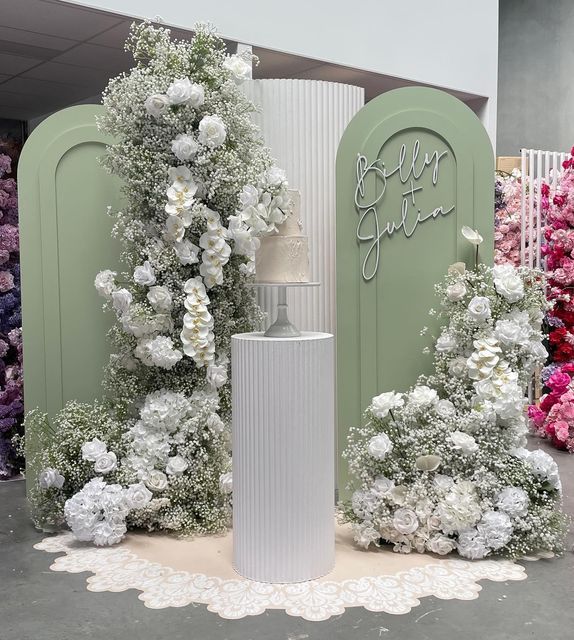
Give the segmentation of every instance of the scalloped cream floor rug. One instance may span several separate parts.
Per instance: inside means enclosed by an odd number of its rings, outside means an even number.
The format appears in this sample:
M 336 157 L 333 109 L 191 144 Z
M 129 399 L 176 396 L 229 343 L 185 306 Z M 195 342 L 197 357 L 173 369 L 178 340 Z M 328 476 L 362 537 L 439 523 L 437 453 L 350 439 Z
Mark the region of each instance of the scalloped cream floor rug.
M 133 589 L 141 592 L 138 597 L 149 608 L 183 607 L 192 603 L 206 604 L 209 610 L 229 620 L 260 614 L 269 609 L 280 609 L 291 615 L 314 621 L 325 620 L 332 616 L 342 614 L 347 607 L 363 607 L 371 611 L 404 614 L 419 604 L 422 597 L 431 595 L 441 599 L 471 600 L 478 597 L 481 580 L 504 581 L 524 580 L 527 576 L 523 565 L 507 560 L 469 561 L 455 557 L 441 557 L 417 554 L 401 555 L 388 550 L 362 551 L 353 544 L 349 526 L 336 526 L 336 567 L 329 575 L 316 580 L 295 584 L 266 584 L 241 578 L 232 568 L 232 534 L 182 539 L 156 534 L 132 533 L 116 547 L 98 548 L 77 542 L 68 531 L 45 539 L 34 547 L 47 552 L 66 554 L 56 558 L 51 567 L 53 571 L 73 573 L 88 572 L 94 574 L 87 579 L 87 589 L 96 592 L 117 592 Z

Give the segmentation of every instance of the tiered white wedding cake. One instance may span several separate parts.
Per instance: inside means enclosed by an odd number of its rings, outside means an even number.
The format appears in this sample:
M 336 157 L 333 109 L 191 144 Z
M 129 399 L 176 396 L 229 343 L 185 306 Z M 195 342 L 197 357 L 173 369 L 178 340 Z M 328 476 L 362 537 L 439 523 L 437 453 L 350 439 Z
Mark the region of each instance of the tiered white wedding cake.
M 285 222 L 278 227 L 277 232 L 261 239 L 260 247 L 256 253 L 256 281 L 273 283 L 304 282 L 309 282 L 309 260 L 308 237 L 302 234 L 302 224 L 300 214 L 301 195 L 299 191 L 289 190 L 289 195 L 292 202 L 292 210 Z

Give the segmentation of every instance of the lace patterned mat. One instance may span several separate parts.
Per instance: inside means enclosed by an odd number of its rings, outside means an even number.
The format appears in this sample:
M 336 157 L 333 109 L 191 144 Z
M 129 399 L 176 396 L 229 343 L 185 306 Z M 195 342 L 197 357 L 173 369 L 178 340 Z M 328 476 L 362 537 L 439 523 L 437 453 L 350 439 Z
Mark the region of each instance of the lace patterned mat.
M 89 572 L 93 574 L 87 580 L 89 590 L 95 592 L 118 592 L 134 589 L 141 592 L 138 597 L 149 608 L 183 607 L 192 603 L 206 604 L 208 609 L 229 620 L 260 614 L 269 609 L 283 609 L 287 614 L 313 621 L 321 621 L 343 613 L 346 607 L 363 607 L 370 611 L 404 615 L 418 605 L 421 597 L 432 596 L 442 599 L 470 600 L 477 598 L 481 587 L 478 582 L 486 579 L 498 582 L 527 579 L 524 566 L 508 560 L 467 561 L 459 558 L 414 554 L 402 555 L 387 551 L 362 551 L 353 546 L 351 533 L 347 527 L 337 527 L 336 568 L 322 579 L 296 584 L 271 584 L 255 582 L 239 577 L 231 567 L 232 535 L 178 539 L 165 535 L 131 534 L 117 547 L 99 548 L 77 542 L 69 532 L 46 538 L 33 547 L 48 552 L 66 554 L 57 558 L 51 566 L 52 571 L 74 573 Z

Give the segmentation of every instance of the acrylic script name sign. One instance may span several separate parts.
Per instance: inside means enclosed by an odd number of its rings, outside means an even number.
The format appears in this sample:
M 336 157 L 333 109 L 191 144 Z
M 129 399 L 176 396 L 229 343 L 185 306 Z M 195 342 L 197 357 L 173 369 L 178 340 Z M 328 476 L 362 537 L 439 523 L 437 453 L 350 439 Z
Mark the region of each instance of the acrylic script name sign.
M 435 150 L 431 154 L 425 153 L 423 158 L 420 149 L 420 141 L 416 140 L 409 150 L 404 143 L 400 148 L 396 165 L 389 169 L 379 157 L 372 162 L 359 153 L 357 157 L 356 168 L 355 206 L 359 215 L 356 236 L 360 243 L 367 243 L 368 249 L 362 264 L 362 276 L 367 281 L 373 279 L 377 273 L 380 259 L 380 245 L 384 236 L 391 238 L 398 232 L 402 232 L 408 239 L 414 234 L 420 223 L 450 214 L 455 209 L 454 205 L 441 205 L 429 211 L 423 211 L 417 204 L 417 195 L 425 189 L 421 183 L 424 175 L 430 174 L 430 184 L 432 189 L 438 185 L 440 164 L 447 156 L 449 152 Z M 386 195 L 388 187 L 394 185 L 401 189 L 401 198 L 400 210 L 389 218 Z M 373 197 L 366 198 L 365 183 L 374 184 Z M 384 211 L 387 221 L 381 225 L 379 216 Z

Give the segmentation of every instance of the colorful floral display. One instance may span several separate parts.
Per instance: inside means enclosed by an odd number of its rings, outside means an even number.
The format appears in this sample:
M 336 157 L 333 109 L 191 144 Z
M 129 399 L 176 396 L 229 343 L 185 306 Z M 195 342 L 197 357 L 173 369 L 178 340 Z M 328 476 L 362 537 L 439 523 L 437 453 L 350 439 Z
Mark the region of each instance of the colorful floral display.
M 0 479 L 9 478 L 18 472 L 19 463 L 10 439 L 20 431 L 23 417 L 21 313 L 18 215 L 16 182 L 11 176 L 11 159 L 8 155 L 0 154 Z
M 275 166 L 250 115 L 256 109 L 238 86 L 248 75 L 252 59 L 226 53 L 225 44 L 207 27 L 198 25 L 192 41 L 170 41 L 169 31 L 145 24 L 134 26 L 127 46 L 137 62 L 131 72 L 112 80 L 104 94 L 105 113 L 98 126 L 118 142 L 109 147 L 103 164 L 123 181 L 126 206 L 117 216 L 113 233 L 123 244 L 125 269 L 121 274 L 107 269 L 97 274 L 94 285 L 118 320 L 111 333 L 114 350 L 104 379 L 109 396 L 94 405 L 68 404 L 52 423 L 36 411 L 26 421 L 36 434 L 47 434 L 32 464 L 42 471 L 31 498 L 37 524 L 55 527 L 66 521 L 79 538 L 99 545 L 116 544 L 131 526 L 199 534 L 217 532 L 228 526 L 230 514 L 230 385 L 228 377 L 231 334 L 253 330 L 261 317 L 251 284 L 258 239 L 285 219 L 290 207 L 284 171 Z
M 546 214 L 545 243 L 542 247 L 542 253 L 545 257 L 548 282 L 547 295 L 552 304 L 546 319 L 551 364 L 542 371 L 542 381 L 548 392 L 542 396 L 539 406 L 530 406 L 529 411 L 530 422 L 533 432 L 542 437 L 548 438 L 556 447 L 574 452 L 574 423 L 570 417 L 574 412 L 574 394 L 572 390 L 571 376 L 574 372 L 574 273 L 574 147 L 570 156 L 563 164 L 564 171 L 560 176 L 555 193 L 551 194 L 548 185 L 543 185 L 543 209 Z
M 520 266 L 521 230 L 521 205 L 522 185 L 520 171 L 516 169 L 510 174 L 497 172 L 495 180 L 495 252 L 494 259 L 496 264 L 510 263 L 516 266 Z
M 562 548 L 566 519 L 559 511 L 560 483 L 556 462 L 542 450 L 528 451 L 525 447 L 527 430 L 525 389 L 534 371 L 546 358 L 541 327 L 546 304 L 542 274 L 527 268 L 503 264 L 491 268 L 481 265 L 469 272 L 461 262 L 451 267 L 444 283 L 438 287 L 445 326 L 435 345 L 435 373 L 404 393 L 386 392 L 373 399 L 366 413 L 365 425 L 351 430 L 346 456 L 355 485 L 351 483 L 352 499 L 343 505 L 343 519 L 353 523 L 356 543 L 365 547 L 390 543 L 395 551 L 445 554 L 455 551 L 467 558 L 475 559 L 498 554 L 514 557 L 543 549 L 556 551 Z

